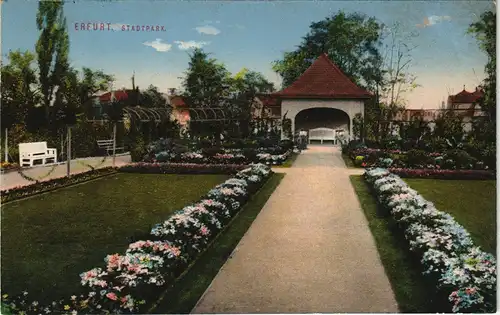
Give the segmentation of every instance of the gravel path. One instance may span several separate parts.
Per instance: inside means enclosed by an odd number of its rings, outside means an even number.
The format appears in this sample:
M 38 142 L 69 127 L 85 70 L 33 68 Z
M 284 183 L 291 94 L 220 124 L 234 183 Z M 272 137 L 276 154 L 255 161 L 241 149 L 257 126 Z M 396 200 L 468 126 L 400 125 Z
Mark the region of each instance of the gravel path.
M 372 236 L 356 195 L 349 180 L 349 175 L 362 172 L 358 170 L 346 169 L 339 148 L 312 146 L 298 157 L 293 167 L 286 170 L 286 176 L 263 208 L 261 212 L 191 313 L 323 313 L 398 312 L 397 305 L 389 282 L 382 265 Z
M 94 167 L 101 168 L 109 166 L 112 166 L 112 157 L 107 157 L 103 164 L 101 163 L 104 157 L 91 157 L 87 158 L 77 159 L 71 161 L 71 174 L 75 174 L 91 170 L 82 162 L 88 164 Z M 23 178 L 15 171 L 2 174 L 0 177 L 2 190 L 29 185 L 33 183 Z M 30 168 L 23 171 L 26 175 L 35 178 L 43 177 L 52 169 L 53 165 L 43 166 Z M 57 165 L 55 170 L 50 175 L 40 180 L 43 181 L 66 176 L 67 172 L 67 168 L 66 161 Z M 129 154 L 123 154 L 116 157 L 115 166 L 122 166 L 131 162 L 131 158 Z

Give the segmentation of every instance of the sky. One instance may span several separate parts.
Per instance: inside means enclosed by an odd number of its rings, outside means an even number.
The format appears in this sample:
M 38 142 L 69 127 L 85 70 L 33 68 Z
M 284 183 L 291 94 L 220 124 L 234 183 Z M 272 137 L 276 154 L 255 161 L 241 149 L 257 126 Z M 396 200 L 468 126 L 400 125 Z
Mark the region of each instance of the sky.
M 292 51 L 309 31 L 310 24 L 321 20 L 342 10 L 347 13 L 358 12 L 371 16 L 389 26 L 399 23 L 401 32 L 418 34 L 407 42 L 416 47 L 412 52 L 412 61 L 410 72 L 416 76 L 420 87 L 404 96 L 407 101 L 407 108 L 437 108 L 449 93 L 456 94 L 465 87 L 471 92 L 483 79 L 487 57 L 478 47 L 477 40 L 466 32 L 469 25 L 478 20 L 481 13 L 495 7 L 491 1 L 279 1 L 209 1 L 141 0 L 103 1 L 67 1 L 64 6 L 70 39 L 70 60 L 72 65 L 80 70 L 83 66 L 104 71 L 116 77 L 115 88 L 131 87 L 131 77 L 135 71 L 135 82 L 141 89 L 153 84 L 166 93 L 168 88 L 179 88 L 188 65 L 190 51 L 195 47 L 200 47 L 225 64 L 228 70 L 235 73 L 245 67 L 262 73 L 280 89 L 281 79 L 272 69 L 272 61 L 282 58 L 284 52 Z M 39 35 L 36 24 L 37 1 L 23 0 L 6 0 L 1 4 L 2 16 L 2 58 L 6 56 L 9 50 L 33 50 Z M 103 23 L 103 30 L 82 30 L 82 23 Z M 131 25 L 140 25 L 140 30 L 131 30 Z

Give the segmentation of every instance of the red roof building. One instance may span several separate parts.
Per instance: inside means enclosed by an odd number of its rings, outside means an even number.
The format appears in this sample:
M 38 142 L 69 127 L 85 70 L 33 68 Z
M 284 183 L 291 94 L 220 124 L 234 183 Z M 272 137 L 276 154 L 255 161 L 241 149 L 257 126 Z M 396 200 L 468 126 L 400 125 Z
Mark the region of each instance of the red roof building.
M 108 102 L 111 100 L 111 96 L 113 92 L 116 100 L 124 100 L 128 99 L 129 96 L 128 93 L 133 90 L 116 90 L 118 91 L 108 92 L 107 92 L 99 96 L 99 101 L 105 103 L 103 102 Z
M 464 90 L 455 95 L 453 95 L 449 96 L 448 101 L 448 105 L 450 106 L 458 104 L 471 104 L 477 101 L 484 95 L 484 91 L 481 89 L 477 87 L 475 91 L 471 92 L 466 91 L 464 86 Z
M 280 117 L 288 117 L 291 121 L 291 130 L 282 133 L 282 137 L 293 137 L 300 131 L 309 131 L 309 140 L 330 141 L 337 144 L 341 141 L 341 136 L 345 135 L 353 140 L 353 120 L 356 115 L 364 116 L 364 102 L 372 97 L 371 93 L 357 85 L 352 81 L 330 60 L 326 54 L 321 54 L 299 78 L 289 86 L 278 92 L 270 94 L 280 101 Z M 313 136 L 317 133 L 322 136 Z
M 298 98 L 312 98 L 341 99 L 367 99 L 372 96 L 369 92 L 355 84 L 330 60 L 326 54 L 322 54 L 312 64 L 297 80 L 288 87 L 279 92 L 272 94 L 282 99 L 289 98 L 297 99 Z

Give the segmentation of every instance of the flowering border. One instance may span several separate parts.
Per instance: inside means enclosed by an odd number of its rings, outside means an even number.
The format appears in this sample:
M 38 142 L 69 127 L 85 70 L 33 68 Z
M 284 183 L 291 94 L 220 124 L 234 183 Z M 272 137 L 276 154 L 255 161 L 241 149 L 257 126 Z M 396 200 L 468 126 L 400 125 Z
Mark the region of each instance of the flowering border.
M 11 298 L 6 294 L 2 294 L 2 303 L 14 311 L 21 313 L 47 313 L 54 312 L 66 314 L 89 313 L 144 313 L 147 298 L 151 296 L 159 296 L 185 272 L 208 247 L 211 243 L 239 212 L 249 197 L 262 186 L 272 173 L 268 165 L 256 164 L 240 171 L 233 177 L 211 190 L 197 203 L 187 206 L 176 212 L 165 221 L 154 226 L 147 240 L 131 243 L 123 255 L 118 254 L 108 255 L 105 259 L 105 266 L 92 269 L 81 274 L 81 281 L 85 294 L 78 296 L 74 295 L 67 299 L 63 299 L 50 305 L 41 305 L 36 301 L 30 303 L 26 302 L 27 293 Z
M 447 297 L 453 312 L 493 312 L 496 308 L 496 261 L 493 255 L 482 251 L 479 247 L 475 246 L 469 234 L 464 227 L 457 223 L 452 216 L 436 209 L 434 205 L 408 186 L 400 177 L 383 168 L 375 168 L 366 170 L 364 177 L 373 190 L 381 207 L 389 213 L 403 232 L 406 239 L 409 243 L 409 250 L 419 258 L 424 270 L 423 274 L 436 284 L 436 293 Z
M 37 182 L 29 185 L 16 187 L 0 191 L 1 197 L 1 202 L 4 203 L 28 197 L 47 192 L 64 187 L 65 187 L 106 176 L 117 172 L 116 168 L 112 167 L 106 167 L 85 172 L 74 174 L 70 177 L 61 177 L 45 181 Z
M 223 149 L 222 153 L 218 153 L 213 156 L 205 156 L 201 151 L 187 152 L 178 154 L 172 152 L 164 151 L 154 154 L 153 162 L 169 163 L 176 164 L 217 164 L 215 165 L 224 164 L 245 164 L 260 163 L 268 165 L 282 165 L 290 156 L 293 150 L 288 150 L 281 154 L 274 154 L 274 152 L 269 152 L 264 148 L 254 149 L 255 155 L 254 159 L 244 155 L 244 150 L 238 149 Z
M 136 173 L 161 174 L 235 174 L 248 166 L 235 164 L 208 164 L 186 163 L 156 163 L 136 162 L 138 163 L 133 163 L 123 166 L 118 169 L 119 172 Z
M 397 175 L 403 178 L 421 178 L 444 179 L 451 179 L 455 180 L 459 179 L 468 180 L 487 180 L 496 179 L 496 172 L 492 171 L 484 170 L 462 170 L 430 169 L 419 169 L 397 168 L 389 168 L 388 170 L 392 173 Z

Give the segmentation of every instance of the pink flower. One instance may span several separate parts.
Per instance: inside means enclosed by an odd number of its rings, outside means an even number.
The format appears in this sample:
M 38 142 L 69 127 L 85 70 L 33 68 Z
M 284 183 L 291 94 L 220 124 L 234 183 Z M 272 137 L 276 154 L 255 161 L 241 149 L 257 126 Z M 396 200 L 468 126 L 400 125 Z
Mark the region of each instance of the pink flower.
M 476 290 L 475 288 L 466 288 L 466 294 L 471 295 L 469 294 L 473 294 L 477 291 Z
M 116 301 L 118 298 L 115 293 L 111 292 L 109 293 L 107 293 L 106 296 L 107 297 L 112 300 Z
M 209 233 L 209 231 L 207 227 L 206 226 L 202 226 L 200 229 L 201 234 L 204 235 L 208 235 Z

